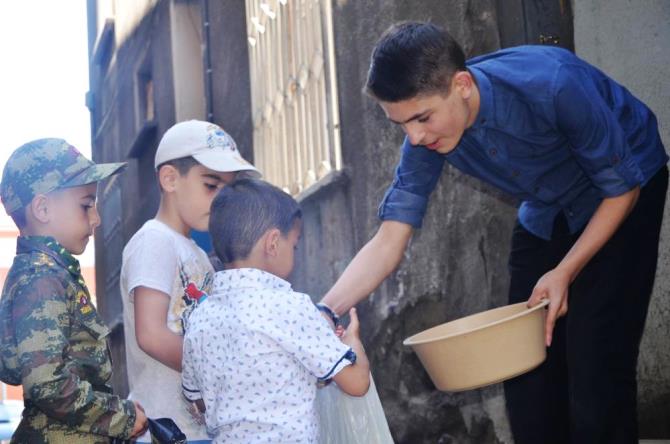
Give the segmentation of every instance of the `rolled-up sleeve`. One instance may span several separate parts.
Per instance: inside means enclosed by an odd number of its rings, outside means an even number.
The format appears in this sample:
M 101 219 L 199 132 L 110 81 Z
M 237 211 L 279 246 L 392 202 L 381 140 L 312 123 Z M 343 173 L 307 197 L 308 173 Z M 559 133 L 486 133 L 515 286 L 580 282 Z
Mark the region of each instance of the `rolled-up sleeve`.
M 596 81 L 581 67 L 566 64 L 558 72 L 555 83 L 554 105 L 558 127 L 568 138 L 572 151 L 580 165 L 596 187 L 600 190 L 602 197 L 611 197 L 623 194 L 643 182 L 643 174 L 633 157 L 625 133 L 618 120 L 618 114 L 635 111 L 618 107 L 621 91 L 615 90 L 599 91 Z
M 442 172 L 444 161 L 443 155 L 419 146 L 412 146 L 406 137 L 402 147 L 401 158 L 395 172 L 395 177 L 391 185 L 385 194 L 378 210 L 378 216 L 382 221 L 391 220 L 407 223 L 415 228 L 420 228 L 428 205 L 429 197 L 436 185 Z

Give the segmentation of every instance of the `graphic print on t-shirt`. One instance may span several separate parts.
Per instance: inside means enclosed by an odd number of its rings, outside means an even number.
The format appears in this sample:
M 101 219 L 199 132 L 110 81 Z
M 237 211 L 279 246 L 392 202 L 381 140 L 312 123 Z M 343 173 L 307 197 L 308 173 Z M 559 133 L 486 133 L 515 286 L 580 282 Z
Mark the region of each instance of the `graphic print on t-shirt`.
M 185 267 L 185 263 L 179 263 L 179 274 L 180 286 L 183 290 L 180 301 L 176 301 L 173 310 L 181 312 L 179 317 L 181 330 L 182 334 L 186 331 L 188 324 L 188 319 L 193 310 L 206 298 L 207 294 L 206 289 L 210 288 L 212 281 L 212 273 L 207 273 L 200 279 L 189 274 Z M 202 282 L 202 286 L 198 287 L 197 282 Z

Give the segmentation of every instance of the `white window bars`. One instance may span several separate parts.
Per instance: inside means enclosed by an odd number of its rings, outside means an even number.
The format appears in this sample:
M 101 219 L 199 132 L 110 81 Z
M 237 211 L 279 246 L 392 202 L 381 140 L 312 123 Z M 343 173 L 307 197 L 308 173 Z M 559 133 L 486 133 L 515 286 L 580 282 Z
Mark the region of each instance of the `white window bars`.
M 254 162 L 262 172 L 265 179 L 295 195 L 299 193 L 332 171 L 341 169 L 339 125 L 333 43 L 331 0 L 246 0 L 247 28 L 250 64 L 254 151 Z

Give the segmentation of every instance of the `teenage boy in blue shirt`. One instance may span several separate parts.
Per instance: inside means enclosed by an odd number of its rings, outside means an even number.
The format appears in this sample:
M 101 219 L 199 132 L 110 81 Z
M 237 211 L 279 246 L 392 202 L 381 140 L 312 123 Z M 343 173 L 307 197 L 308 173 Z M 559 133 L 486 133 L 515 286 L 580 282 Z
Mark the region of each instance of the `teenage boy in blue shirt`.
M 469 175 L 477 177 L 521 200 L 509 261 L 510 279 L 509 303 L 525 301 L 531 306 L 549 298 L 546 331 L 548 357 L 542 367 L 505 383 L 507 405 L 515 443 L 637 443 L 636 380 L 637 357 L 656 269 L 659 236 L 668 181 L 667 159 L 654 114 L 625 88 L 570 52 L 556 47 L 530 46 L 510 48 L 466 61 L 459 44 L 445 30 L 427 23 L 404 23 L 392 26 L 374 47 L 366 87 L 367 93 L 378 101 L 390 121 L 401 126 L 406 135 L 394 180 L 378 209 L 382 223 L 376 235 L 364 246 L 321 302 L 340 315 L 373 291 L 397 267 L 414 229 L 420 227 L 429 197 L 438 180 L 445 161 Z

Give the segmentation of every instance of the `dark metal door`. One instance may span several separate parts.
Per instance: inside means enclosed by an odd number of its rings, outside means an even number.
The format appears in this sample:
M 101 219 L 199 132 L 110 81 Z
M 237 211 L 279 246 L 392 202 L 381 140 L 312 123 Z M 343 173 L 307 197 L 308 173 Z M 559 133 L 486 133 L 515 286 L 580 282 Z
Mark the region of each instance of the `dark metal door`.
M 557 45 L 574 51 L 574 41 L 573 18 L 570 0 L 497 0 L 496 4 L 499 23 L 501 48 L 526 44 L 546 44 Z

